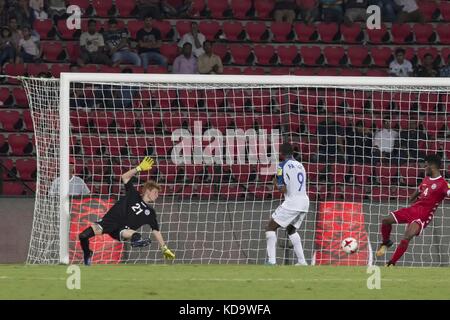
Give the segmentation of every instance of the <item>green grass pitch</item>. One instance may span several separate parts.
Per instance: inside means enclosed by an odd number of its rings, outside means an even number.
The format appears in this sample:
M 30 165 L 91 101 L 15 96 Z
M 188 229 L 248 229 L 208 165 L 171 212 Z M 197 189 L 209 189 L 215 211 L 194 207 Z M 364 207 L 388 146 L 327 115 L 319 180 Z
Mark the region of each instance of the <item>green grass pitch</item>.
M 381 289 L 367 289 L 367 280 L 370 275 L 365 267 L 339 267 L 311 266 L 307 267 L 248 265 L 96 265 L 89 267 L 80 266 L 81 274 L 81 290 L 69 290 L 66 286 L 67 276 L 67 266 L 59 266 L 0 265 L 0 299 L 220 299 L 381 299 L 450 299 L 450 268 L 389 268 L 381 267 Z

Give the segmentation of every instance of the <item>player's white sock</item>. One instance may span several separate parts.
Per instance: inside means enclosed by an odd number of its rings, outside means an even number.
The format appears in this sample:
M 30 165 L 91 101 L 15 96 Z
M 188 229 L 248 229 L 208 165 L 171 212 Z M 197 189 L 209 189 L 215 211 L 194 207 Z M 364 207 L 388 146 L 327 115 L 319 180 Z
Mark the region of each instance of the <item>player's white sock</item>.
M 276 233 L 275 231 L 267 231 L 266 234 L 267 246 L 268 262 L 272 264 L 275 264 L 276 262 L 276 244 L 277 240 Z
M 289 235 L 289 239 L 290 239 L 293 245 L 294 249 L 294 251 L 298 259 L 298 263 L 302 265 L 307 265 L 304 255 L 303 248 L 302 249 L 301 239 L 298 233 L 296 232 L 291 235 Z

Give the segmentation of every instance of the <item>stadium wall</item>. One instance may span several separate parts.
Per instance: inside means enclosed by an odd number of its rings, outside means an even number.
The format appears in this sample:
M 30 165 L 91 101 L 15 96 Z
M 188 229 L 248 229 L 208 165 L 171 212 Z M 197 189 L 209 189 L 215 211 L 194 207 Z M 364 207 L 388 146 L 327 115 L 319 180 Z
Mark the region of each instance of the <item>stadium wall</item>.
M 177 244 L 173 249 L 177 251 L 178 258 L 195 263 L 206 262 L 204 257 L 228 259 L 231 264 L 238 259 L 245 259 L 252 264 L 263 263 L 265 258 L 265 244 L 264 228 L 268 218 L 279 202 L 220 202 L 170 203 L 157 205 L 157 212 L 165 212 L 159 216 L 164 231 L 172 245 Z M 0 263 L 23 263 L 26 259 L 31 232 L 34 198 L 0 198 Z M 410 266 L 437 265 L 450 266 L 450 219 L 444 218 L 445 212 L 450 212 L 450 205 L 446 203 L 438 209 L 431 225 L 424 232 L 422 236 L 415 238 L 402 261 L 416 261 L 406 265 Z M 363 208 L 366 225 L 373 251 L 379 241 L 379 225 L 380 217 L 400 206 L 397 202 L 381 203 L 364 204 Z M 300 230 L 307 261 L 311 262 L 314 246 L 313 240 L 316 223 L 316 203 L 312 202 L 310 210 Z M 285 232 L 280 229 L 277 256 L 282 258 L 279 263 L 294 264 L 294 255 Z M 144 252 L 131 250 L 126 262 L 133 263 L 142 261 Z M 404 226 L 393 226 L 394 241 L 398 242 L 404 230 Z M 146 257 L 158 259 L 160 253 L 153 249 Z M 164 224 L 168 220 L 181 222 L 180 223 Z M 203 239 L 212 246 L 205 247 Z M 183 248 L 197 250 L 186 250 L 187 254 L 183 252 Z M 385 261 L 374 261 L 382 265 Z M 268 212 L 256 218 L 262 212 Z M 251 239 L 244 241 L 236 241 L 241 239 Z M 430 252 L 424 248 L 431 248 Z

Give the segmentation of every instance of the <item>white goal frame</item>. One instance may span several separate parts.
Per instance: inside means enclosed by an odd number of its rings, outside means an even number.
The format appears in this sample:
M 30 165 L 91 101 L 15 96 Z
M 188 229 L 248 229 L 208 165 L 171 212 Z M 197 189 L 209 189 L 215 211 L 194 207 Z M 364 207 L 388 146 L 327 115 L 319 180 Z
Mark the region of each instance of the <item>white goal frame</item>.
M 406 87 L 413 87 L 426 89 L 432 87 L 450 87 L 450 78 L 427 78 L 405 77 L 342 77 L 320 76 L 259 76 L 237 75 L 192 75 L 158 74 L 75 73 L 61 73 L 60 80 L 60 174 L 60 238 L 59 259 L 61 264 L 69 264 L 69 238 L 70 216 L 69 181 L 70 128 L 70 86 L 72 82 L 144 83 L 148 82 L 156 84 L 211 84 L 262 85 L 282 87 L 287 86 L 325 86 L 342 88 L 355 86 Z

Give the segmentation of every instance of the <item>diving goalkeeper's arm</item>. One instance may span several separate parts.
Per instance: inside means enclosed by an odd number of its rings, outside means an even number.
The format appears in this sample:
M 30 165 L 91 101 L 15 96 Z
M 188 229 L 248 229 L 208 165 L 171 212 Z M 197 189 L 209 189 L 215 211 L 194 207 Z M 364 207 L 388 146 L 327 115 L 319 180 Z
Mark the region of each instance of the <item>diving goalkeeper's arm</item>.
M 159 244 L 162 252 L 165 258 L 171 260 L 175 258 L 175 254 L 169 249 L 165 243 L 161 234 L 160 231 L 156 230 L 153 230 L 152 232 Z
M 154 164 L 154 160 L 148 156 L 146 156 L 143 160 L 137 167 L 130 170 L 125 173 L 121 176 L 122 182 L 125 184 L 127 184 L 131 178 L 135 176 L 138 173 L 142 171 L 147 171 L 151 170 Z

